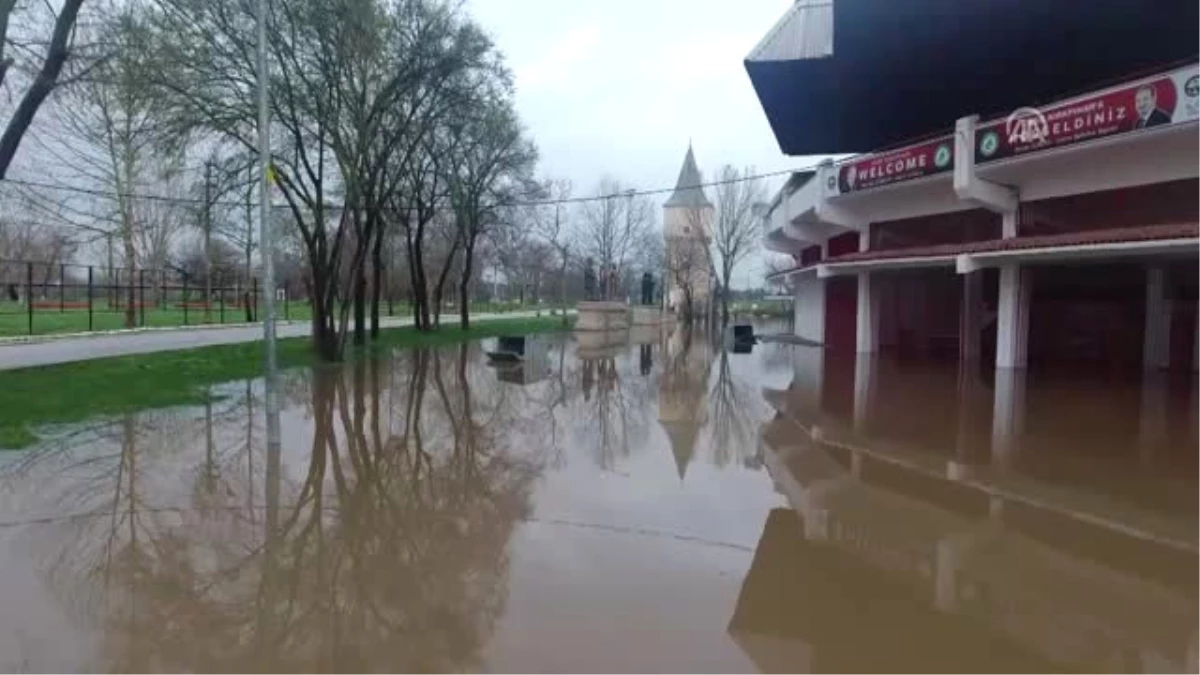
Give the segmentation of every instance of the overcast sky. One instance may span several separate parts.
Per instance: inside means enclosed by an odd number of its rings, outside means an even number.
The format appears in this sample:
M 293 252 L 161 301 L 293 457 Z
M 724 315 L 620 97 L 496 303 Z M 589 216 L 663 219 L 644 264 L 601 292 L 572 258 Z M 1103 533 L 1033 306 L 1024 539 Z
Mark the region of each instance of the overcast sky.
M 642 190 L 673 186 L 690 138 L 706 180 L 724 163 L 756 167 L 761 173 L 803 166 L 809 161 L 781 154 L 743 66 L 743 59 L 791 5 L 791 0 L 608 0 L 604 2 L 565 0 L 468 0 L 471 13 L 491 33 L 515 74 L 519 112 L 540 149 L 542 175 L 572 179 L 577 194 L 589 194 L 606 173 Z M 782 180 L 770 183 L 771 193 Z

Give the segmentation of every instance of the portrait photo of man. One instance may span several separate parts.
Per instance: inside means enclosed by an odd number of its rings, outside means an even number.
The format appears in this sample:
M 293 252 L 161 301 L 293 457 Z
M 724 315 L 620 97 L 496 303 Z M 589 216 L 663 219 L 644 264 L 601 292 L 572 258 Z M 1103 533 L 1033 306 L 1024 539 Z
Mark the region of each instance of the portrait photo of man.
M 1155 86 L 1147 85 L 1138 89 L 1135 95 L 1135 107 L 1138 117 L 1134 128 L 1139 129 L 1171 123 L 1171 116 L 1157 106 L 1157 92 Z

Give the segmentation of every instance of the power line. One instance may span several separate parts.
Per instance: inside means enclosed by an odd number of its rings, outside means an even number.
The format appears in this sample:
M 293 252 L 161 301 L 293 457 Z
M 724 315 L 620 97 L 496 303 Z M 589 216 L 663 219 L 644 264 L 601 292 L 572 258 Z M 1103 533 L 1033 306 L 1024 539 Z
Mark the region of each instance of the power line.
M 678 189 L 685 190 L 700 189 L 781 176 L 815 169 L 819 163 L 806 166 L 751 175 L 739 176 L 739 178 L 704 182 L 692 185 L 639 190 L 628 190 L 610 194 L 539 200 L 521 200 L 501 203 L 500 206 L 513 207 L 533 207 L 605 201 L 612 199 L 659 195 L 671 193 Z M 197 197 L 180 197 L 130 192 L 119 192 L 10 178 L 0 179 L 0 184 L 7 183 L 23 187 L 61 191 L 113 199 L 121 198 L 172 203 L 204 205 L 205 199 Z M 207 202 L 210 206 L 245 207 L 245 201 L 216 200 Z M 347 204 L 327 204 L 326 209 L 335 210 L 349 208 Z M 272 204 L 270 208 L 287 208 L 283 205 Z

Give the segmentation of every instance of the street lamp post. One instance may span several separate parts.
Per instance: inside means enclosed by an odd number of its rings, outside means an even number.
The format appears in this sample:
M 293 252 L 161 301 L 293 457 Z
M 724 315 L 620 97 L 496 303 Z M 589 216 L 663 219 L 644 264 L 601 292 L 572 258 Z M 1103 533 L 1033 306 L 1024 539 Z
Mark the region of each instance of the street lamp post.
M 266 465 L 267 535 L 269 542 L 274 537 L 277 521 L 281 475 L 281 451 L 276 340 L 276 323 L 273 232 L 270 222 L 270 196 L 271 166 L 269 142 L 269 119 L 267 39 L 267 0 L 257 0 L 256 22 L 257 32 L 258 143 L 260 243 L 263 272 L 263 329 L 265 352 Z

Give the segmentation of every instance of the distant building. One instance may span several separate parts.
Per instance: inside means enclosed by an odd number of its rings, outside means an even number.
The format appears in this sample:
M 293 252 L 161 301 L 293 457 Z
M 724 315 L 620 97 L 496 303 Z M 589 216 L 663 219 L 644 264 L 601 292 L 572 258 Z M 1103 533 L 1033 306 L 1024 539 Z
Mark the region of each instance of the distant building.
M 703 315 L 707 310 L 714 276 L 709 255 L 709 248 L 714 207 L 707 197 L 702 186 L 703 181 L 690 143 L 674 191 L 663 205 L 665 263 L 663 286 L 668 309 L 673 312 L 684 312 L 690 295 L 692 314 Z

